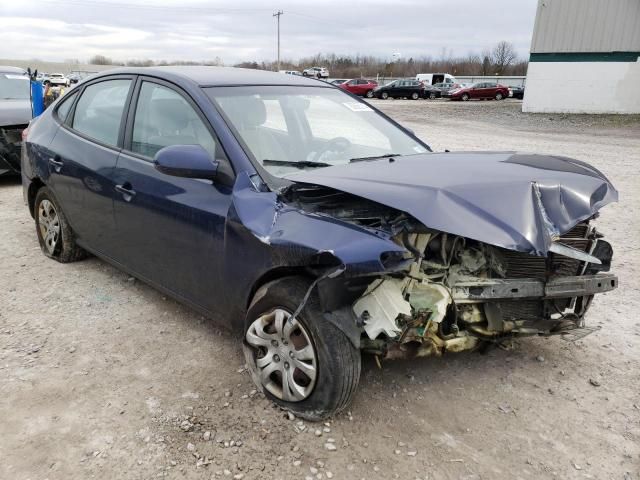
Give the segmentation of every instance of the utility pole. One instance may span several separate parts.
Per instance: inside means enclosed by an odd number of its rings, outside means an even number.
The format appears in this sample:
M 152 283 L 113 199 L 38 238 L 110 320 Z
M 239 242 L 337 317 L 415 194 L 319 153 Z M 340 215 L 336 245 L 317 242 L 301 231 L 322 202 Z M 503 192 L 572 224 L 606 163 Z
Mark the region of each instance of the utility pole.
M 284 13 L 282 10 L 278 10 L 277 12 L 272 15 L 277 18 L 277 69 L 279 72 L 280 68 L 280 16 Z

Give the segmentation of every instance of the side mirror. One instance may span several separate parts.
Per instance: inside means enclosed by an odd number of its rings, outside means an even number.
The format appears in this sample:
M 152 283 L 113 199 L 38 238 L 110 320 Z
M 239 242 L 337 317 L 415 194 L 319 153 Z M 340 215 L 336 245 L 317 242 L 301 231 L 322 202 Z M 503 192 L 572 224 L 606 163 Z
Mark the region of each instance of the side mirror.
M 218 172 L 218 162 L 211 159 L 209 154 L 201 145 L 174 145 L 165 147 L 158 151 L 154 158 L 154 165 L 156 169 L 164 174 L 181 177 L 214 180 Z

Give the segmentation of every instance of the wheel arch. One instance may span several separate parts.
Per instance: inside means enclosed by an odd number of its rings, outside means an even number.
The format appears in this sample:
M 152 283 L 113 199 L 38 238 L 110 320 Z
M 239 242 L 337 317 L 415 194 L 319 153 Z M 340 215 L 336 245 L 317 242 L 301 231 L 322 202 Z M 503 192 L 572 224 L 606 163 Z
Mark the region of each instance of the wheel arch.
M 251 306 L 259 296 L 264 294 L 270 284 L 288 277 L 301 277 L 306 278 L 312 281 L 316 278 L 310 271 L 308 267 L 302 266 L 278 266 L 280 267 L 275 267 L 263 273 L 254 283 L 250 289 L 245 302 L 245 311 L 248 311 Z
M 30 181 L 27 192 L 27 199 L 29 211 L 32 217 L 35 218 L 35 201 L 38 191 L 45 186 L 44 182 L 40 178 L 36 177 Z
M 323 275 L 341 265 L 341 261 L 330 252 L 322 252 L 316 256 L 315 261 L 305 266 L 281 266 L 272 268 L 265 272 L 254 282 L 246 300 L 245 312 L 249 312 L 253 304 L 265 295 L 271 285 L 286 279 L 298 278 L 308 283 L 310 288 L 314 282 L 318 281 L 314 288 L 324 311 L 325 320 L 331 323 L 345 334 L 356 348 L 360 348 L 360 331 L 356 324 L 355 316 L 351 308 L 352 303 L 365 291 L 373 277 L 345 278 L 341 275 L 334 278 L 327 278 Z M 242 328 L 247 329 L 249 319 L 245 316 Z

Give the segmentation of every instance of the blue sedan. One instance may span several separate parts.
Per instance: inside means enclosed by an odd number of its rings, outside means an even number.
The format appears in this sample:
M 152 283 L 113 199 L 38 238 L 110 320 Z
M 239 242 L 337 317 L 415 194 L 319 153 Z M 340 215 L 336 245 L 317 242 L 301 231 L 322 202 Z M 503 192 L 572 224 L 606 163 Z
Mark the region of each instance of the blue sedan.
M 85 80 L 29 125 L 22 156 L 24 194 L 43 254 L 64 264 L 93 254 L 218 321 L 241 331 L 246 361 L 255 384 L 278 405 L 312 421 L 325 418 L 349 405 L 359 380 L 362 351 L 384 358 L 423 356 L 473 349 L 486 342 L 496 343 L 516 336 L 559 334 L 582 325 L 593 295 L 617 287 L 617 278 L 608 272 L 613 250 L 591 223 L 601 207 L 617 199 L 617 192 L 603 174 L 581 162 L 565 158 L 504 152 L 435 153 L 411 132 L 359 98 L 319 80 L 261 71 L 211 67 L 169 67 L 113 69 Z

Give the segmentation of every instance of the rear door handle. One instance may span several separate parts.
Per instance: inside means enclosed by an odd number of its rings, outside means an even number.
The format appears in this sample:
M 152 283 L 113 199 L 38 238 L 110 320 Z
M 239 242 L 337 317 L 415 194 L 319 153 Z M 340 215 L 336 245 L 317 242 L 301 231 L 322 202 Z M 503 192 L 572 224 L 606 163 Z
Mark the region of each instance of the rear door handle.
M 128 182 L 122 185 L 116 185 L 115 188 L 116 191 L 122 194 L 124 200 L 128 202 L 132 200 L 132 199 L 136 194 L 135 190 L 133 190 L 131 186 Z
M 56 157 L 50 157 L 48 161 L 50 165 L 54 168 L 55 172 L 58 173 L 60 172 L 64 164 L 58 155 L 54 156 Z

